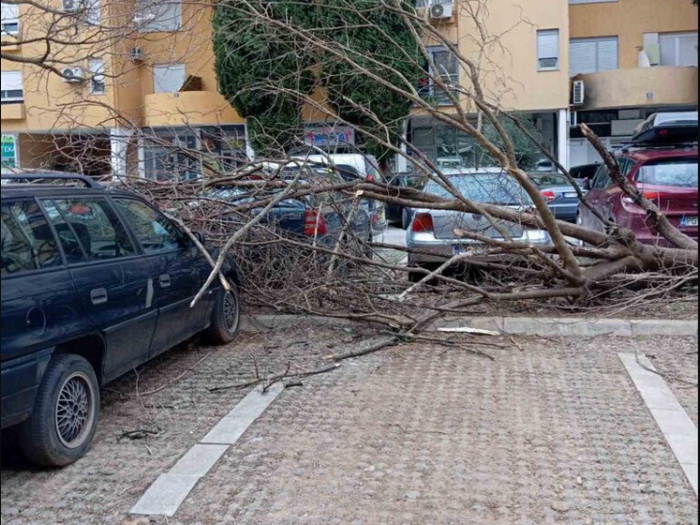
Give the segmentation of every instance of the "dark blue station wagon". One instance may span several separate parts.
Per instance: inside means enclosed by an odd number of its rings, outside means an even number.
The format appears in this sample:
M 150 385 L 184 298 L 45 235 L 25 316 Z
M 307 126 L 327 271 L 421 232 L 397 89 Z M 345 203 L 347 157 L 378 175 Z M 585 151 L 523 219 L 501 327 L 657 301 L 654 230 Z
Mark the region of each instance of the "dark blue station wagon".
M 8 177 L 12 181 L 2 187 L 1 248 L 2 335 L 1 340 L 2 428 L 18 426 L 20 448 L 32 463 L 47 466 L 64 466 L 84 455 L 94 436 L 100 409 L 100 387 L 201 331 L 216 345 L 232 341 L 239 325 L 238 279 L 233 261 L 228 261 L 225 272 L 232 289 L 227 292 L 217 281 L 192 309 L 190 303 L 212 269 L 191 238 L 152 205 L 130 192 L 104 188 L 87 177 L 41 173 Z

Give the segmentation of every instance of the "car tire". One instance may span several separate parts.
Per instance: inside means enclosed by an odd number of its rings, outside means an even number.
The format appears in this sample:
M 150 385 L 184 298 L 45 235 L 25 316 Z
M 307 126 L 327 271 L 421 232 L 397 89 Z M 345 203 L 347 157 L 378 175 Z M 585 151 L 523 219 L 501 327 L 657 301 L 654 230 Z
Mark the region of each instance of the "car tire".
M 404 230 L 408 230 L 410 226 L 411 219 L 410 214 L 406 208 L 405 207 L 402 211 L 402 229 Z
M 60 354 L 53 357 L 44 374 L 37 393 L 33 412 L 29 419 L 20 425 L 18 431 L 20 448 L 28 460 L 35 465 L 47 467 L 61 467 L 73 463 L 85 454 L 94 436 L 99 417 L 100 405 L 100 396 L 99 383 L 92 365 L 84 358 L 75 354 Z
M 213 311 L 211 315 L 211 324 L 205 331 L 205 336 L 208 342 L 215 345 L 226 344 L 230 342 L 236 337 L 240 324 L 240 305 L 238 289 L 235 284 L 231 283 L 232 288 L 231 291 L 227 291 L 222 288 L 217 292 L 217 296 Z

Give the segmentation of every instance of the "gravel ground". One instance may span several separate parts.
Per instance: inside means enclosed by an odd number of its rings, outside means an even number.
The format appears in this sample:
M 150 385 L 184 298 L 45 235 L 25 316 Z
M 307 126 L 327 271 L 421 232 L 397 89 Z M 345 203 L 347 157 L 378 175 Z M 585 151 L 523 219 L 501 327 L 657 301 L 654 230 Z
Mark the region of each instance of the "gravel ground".
M 619 351 L 651 354 L 660 371 L 697 379 L 697 359 L 678 360 L 697 349 L 695 338 L 598 339 L 580 340 L 518 338 L 522 351 L 509 339 L 490 338 L 507 348 L 485 348 L 497 359 L 493 362 L 460 349 L 424 344 L 407 345 L 346 363 L 338 372 L 303 379 L 304 387 L 287 389 L 193 491 L 173 519 L 154 518 L 151 524 L 307 524 L 652 525 L 697 525 L 698 502 L 616 355 Z M 11 450 L 3 450 L 2 483 L 2 523 L 7 525 L 60 523 L 81 524 L 149 523 L 149 519 L 129 519 L 126 513 L 155 478 L 170 466 L 246 393 L 235 389 L 212 393 L 206 388 L 250 378 L 254 356 L 261 374 L 284 370 L 290 360 L 298 368 L 314 368 L 324 355 L 358 343 L 360 334 L 339 329 L 311 330 L 302 326 L 294 330 L 245 337 L 227 348 L 178 349 L 139 371 L 138 390 L 143 393 L 168 383 L 212 352 L 192 373 L 155 394 L 137 399 L 135 374 L 121 380 L 106 393 L 102 424 L 90 454 L 75 465 L 55 472 L 35 472 L 12 459 Z M 160 428 L 161 433 L 147 440 L 118 439 L 123 431 Z M 682 403 L 697 416 L 697 391 Z

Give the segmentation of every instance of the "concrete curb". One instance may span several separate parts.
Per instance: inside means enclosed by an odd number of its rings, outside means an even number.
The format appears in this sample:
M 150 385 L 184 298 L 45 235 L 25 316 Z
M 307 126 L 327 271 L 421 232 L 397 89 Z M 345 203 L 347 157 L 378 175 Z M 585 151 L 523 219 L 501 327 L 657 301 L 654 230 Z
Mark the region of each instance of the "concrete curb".
M 627 337 L 662 335 L 669 336 L 696 336 L 698 332 L 698 321 L 643 319 L 593 319 L 513 317 L 485 317 L 475 316 L 442 319 L 433 324 L 430 328 L 455 327 L 460 326 L 498 331 L 504 335 L 534 335 L 545 336 L 582 337 L 609 335 Z M 241 321 L 241 331 L 257 333 L 296 326 L 303 322 L 310 322 L 318 326 L 352 326 L 357 323 L 350 320 L 319 316 L 287 315 L 262 315 L 258 316 L 244 316 Z

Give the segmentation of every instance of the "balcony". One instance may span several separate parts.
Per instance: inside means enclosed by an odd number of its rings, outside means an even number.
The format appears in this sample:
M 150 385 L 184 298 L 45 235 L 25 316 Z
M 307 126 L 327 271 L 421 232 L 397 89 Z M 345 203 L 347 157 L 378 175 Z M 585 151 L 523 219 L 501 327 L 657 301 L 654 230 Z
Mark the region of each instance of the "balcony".
M 2 121 L 19 120 L 24 120 L 26 115 L 25 114 L 25 107 L 24 103 L 3 103 L 0 112 Z
M 171 93 L 158 93 L 146 95 L 145 99 L 144 124 L 149 127 L 176 126 L 182 126 L 189 125 L 193 126 L 239 124 L 244 124 L 244 120 L 238 114 L 219 93 L 210 91 L 184 91 Z
M 581 110 L 592 110 L 651 106 L 698 105 L 698 69 L 694 67 L 658 66 L 659 67 L 620 69 L 576 76 L 574 80 L 583 80 L 585 88 L 585 105 L 575 108 Z

